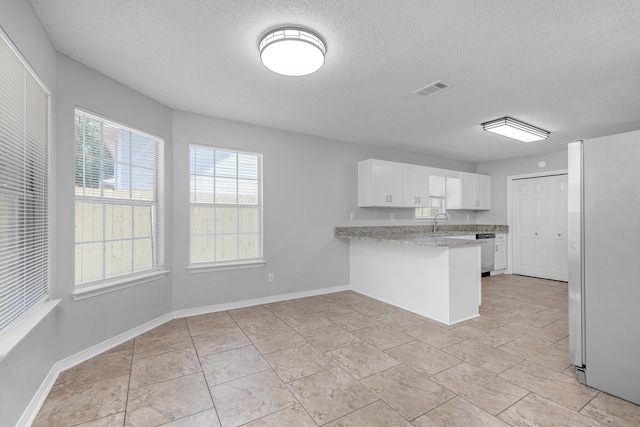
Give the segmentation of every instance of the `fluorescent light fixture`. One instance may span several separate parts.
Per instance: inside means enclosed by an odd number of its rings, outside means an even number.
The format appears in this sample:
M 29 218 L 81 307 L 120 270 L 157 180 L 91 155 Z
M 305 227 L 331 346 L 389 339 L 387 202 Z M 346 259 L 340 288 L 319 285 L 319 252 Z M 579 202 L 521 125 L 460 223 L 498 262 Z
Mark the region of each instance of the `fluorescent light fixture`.
M 548 138 L 550 132 L 547 131 L 509 117 L 502 118 L 483 123 L 482 123 L 483 130 L 527 143 Z
M 307 30 L 296 28 L 280 28 L 269 32 L 262 37 L 259 47 L 261 61 L 268 69 L 276 73 L 287 76 L 303 76 L 315 72 L 323 66 L 325 59 L 326 47 L 320 37 Z

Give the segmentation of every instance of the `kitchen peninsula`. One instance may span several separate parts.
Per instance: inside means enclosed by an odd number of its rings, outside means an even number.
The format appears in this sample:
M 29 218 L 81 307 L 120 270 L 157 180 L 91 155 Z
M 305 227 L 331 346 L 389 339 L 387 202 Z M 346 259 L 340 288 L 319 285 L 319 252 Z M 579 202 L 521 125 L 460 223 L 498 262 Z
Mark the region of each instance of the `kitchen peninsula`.
M 484 244 L 482 240 L 459 239 L 455 236 L 491 232 L 505 233 L 508 226 L 486 225 L 447 225 L 438 228 L 438 233 L 434 234 L 431 226 L 401 226 L 335 227 L 335 237 L 349 239 L 350 253 L 350 283 L 353 290 L 445 324 L 450 325 L 479 316 L 479 307 L 481 303 L 480 245 Z

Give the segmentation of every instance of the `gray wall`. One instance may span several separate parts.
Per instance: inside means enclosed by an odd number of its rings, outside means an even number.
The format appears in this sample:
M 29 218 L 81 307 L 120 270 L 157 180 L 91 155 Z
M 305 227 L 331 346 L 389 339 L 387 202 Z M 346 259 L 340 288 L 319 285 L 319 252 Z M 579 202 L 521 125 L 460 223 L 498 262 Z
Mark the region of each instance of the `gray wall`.
M 0 363 L 0 425 L 12 425 L 16 423 L 38 389 L 57 358 L 55 332 L 57 327 L 55 311 L 51 313 L 21 341 Z M 28 62 L 55 97 L 56 70 L 55 51 L 27 0 L 1 0 L 0 5 L 0 25 Z M 51 152 L 55 153 L 55 137 L 53 137 Z M 52 265 L 55 265 L 55 256 L 52 256 Z
M 78 107 L 164 138 L 165 142 L 165 166 L 164 182 L 166 201 L 163 213 L 165 217 L 164 248 L 172 248 L 170 226 L 172 219 L 172 166 L 171 162 L 172 142 L 171 109 L 132 90 L 59 53 L 57 59 L 58 71 L 57 87 L 58 95 L 54 105 L 57 113 L 57 189 L 55 211 L 60 212 L 74 212 L 74 107 Z M 63 299 L 58 308 L 59 315 L 58 338 L 58 359 L 62 359 L 149 321 L 169 312 L 171 307 L 171 277 L 75 302 L 71 297 L 74 287 L 74 215 L 58 215 L 56 225 L 57 234 L 56 252 L 67 255 L 59 257 L 56 285 L 52 290 L 53 297 Z M 166 256 L 166 267 L 171 269 L 171 256 Z
M 563 145 L 561 150 L 544 154 L 500 161 L 484 163 L 477 165 L 477 173 L 487 174 L 492 176 L 492 207 L 490 211 L 479 211 L 477 215 L 477 224 L 507 224 L 508 215 L 507 196 L 507 182 L 509 176 L 537 173 L 543 174 L 549 171 L 567 170 L 567 155 L 566 146 Z M 546 164 L 544 168 L 538 167 L 538 163 L 545 160 Z
M 269 296 L 348 284 L 348 242 L 333 238 L 333 227 L 344 224 L 354 225 L 415 223 L 411 209 L 378 209 L 379 216 L 375 219 L 371 209 L 357 209 L 357 160 L 374 158 L 469 171 L 475 171 L 474 165 L 383 149 L 376 149 L 263 127 L 176 111 L 173 116 L 174 144 L 174 232 L 173 307 L 178 310 Z M 189 170 L 188 143 L 208 144 L 263 153 L 264 234 L 264 256 L 267 263 L 265 267 L 248 269 L 202 273 L 187 273 L 189 240 Z M 390 212 L 397 212 L 398 221 L 388 220 Z M 275 282 L 267 282 L 268 273 L 275 273 Z M 348 221 L 350 211 L 356 214 L 356 221 Z

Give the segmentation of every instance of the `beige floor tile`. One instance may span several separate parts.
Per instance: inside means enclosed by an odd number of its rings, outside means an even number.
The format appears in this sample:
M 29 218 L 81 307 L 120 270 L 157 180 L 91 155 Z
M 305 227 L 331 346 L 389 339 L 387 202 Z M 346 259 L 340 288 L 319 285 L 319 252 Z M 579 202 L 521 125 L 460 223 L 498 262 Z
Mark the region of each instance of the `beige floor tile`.
M 600 391 L 597 396 L 586 405 L 586 406 L 579 412 L 592 418 L 606 426 L 625 427 L 635 427 L 640 426 L 640 406 Z
M 575 379 L 561 373 L 554 371 L 548 369 L 529 361 L 525 361 L 505 371 L 498 376 L 530 391 L 561 404 L 575 411 L 579 411 L 597 394 L 597 390 L 581 384 Z
M 529 393 L 528 391 L 481 369 L 466 363 L 463 363 L 438 374 L 432 377 L 434 381 L 450 390 L 493 415 L 496 415 Z
M 268 370 L 212 387 L 210 389 L 222 426 L 227 427 L 238 426 L 284 409 L 295 404 L 296 400 L 284 384 L 273 371 Z
M 430 376 L 461 363 L 462 361 L 444 352 L 419 341 L 415 341 L 410 343 L 399 346 L 386 351 L 387 354 L 410 367 L 423 375 Z
M 40 410 L 33 424 L 34 427 L 65 427 L 82 423 L 116 414 L 124 411 L 126 406 L 127 391 L 129 376 L 125 375 L 87 384 L 74 385 L 51 391 Z
M 538 341 L 525 338 L 520 338 L 499 347 L 499 349 L 515 355 L 538 364 L 554 370 L 560 372 L 564 371 L 570 364 L 568 360 L 568 354 L 561 350 L 549 345 L 541 345 Z
M 483 343 L 492 347 L 498 347 L 519 338 L 522 335 L 515 330 L 504 329 L 504 327 L 493 329 L 476 325 L 471 322 L 466 322 L 451 329 L 451 331 L 457 334 L 473 340 L 479 342 Z
M 396 427 L 413 427 L 413 425 L 405 420 L 390 408 L 383 402 L 377 401 L 326 425 L 326 427 L 387 427 L 391 426 Z
M 526 397 L 504 411 L 498 417 L 504 421 L 514 426 L 551 426 L 574 427 L 602 427 L 602 425 L 594 420 L 584 415 L 578 413 L 533 393 L 529 393 Z
M 237 321 L 243 319 L 261 316 L 271 314 L 271 312 L 261 305 L 255 305 L 257 306 L 252 306 L 226 311 L 233 319 Z
M 177 420 L 172 422 L 167 423 L 162 425 L 164 427 L 220 427 L 220 425 L 217 413 L 215 409 L 209 409 Z
M 362 342 L 362 340 L 350 332 L 337 325 L 333 325 L 325 328 L 317 329 L 303 333 L 302 334 L 308 341 L 320 351 L 324 353 L 330 351 L 346 346 Z
M 409 421 L 454 397 L 453 393 L 402 364 L 401 365 L 361 380 L 361 383 L 372 391 L 387 404 Z
M 125 416 L 125 412 L 121 412 L 116 414 L 102 418 L 77 425 L 74 427 L 123 427 L 124 423 Z
M 130 388 L 136 388 L 179 377 L 192 374 L 201 371 L 199 360 L 194 349 L 185 349 L 141 358 L 133 360 L 130 383 Z
M 447 347 L 444 351 L 449 354 L 472 365 L 479 367 L 491 373 L 497 374 L 521 362 L 523 359 L 517 356 L 472 340 L 467 340 L 460 343 Z
M 382 324 L 381 324 L 354 331 L 354 334 L 371 345 L 380 350 L 385 350 L 391 348 L 413 341 L 414 338 L 394 329 Z
M 127 412 L 124 426 L 152 426 L 174 421 L 199 412 L 213 408 L 211 397 L 202 373 L 194 374 L 139 388 L 130 390 L 127 402 Z
M 395 307 L 391 307 L 387 304 L 378 301 L 370 298 L 366 298 L 361 301 L 346 305 L 351 308 L 357 312 L 366 316 L 371 317 L 383 314 L 395 309 Z
M 312 309 L 313 311 L 323 317 L 328 318 L 337 315 L 345 314 L 354 312 L 354 310 L 338 303 L 332 302 L 324 302 L 314 306 Z
M 241 329 L 247 334 L 250 339 L 257 337 L 268 336 L 286 333 L 292 330 L 289 326 L 276 316 L 272 314 L 250 318 L 242 319 L 237 322 Z
M 326 353 L 332 360 L 346 371 L 357 379 L 361 379 L 390 368 L 401 364 L 392 357 L 370 345 L 366 343 L 358 343 Z
M 284 332 L 272 335 L 261 335 L 249 337 L 254 345 L 262 354 L 266 354 L 290 348 L 295 348 L 307 344 L 307 342 L 303 337 L 293 330 L 288 327 Z
M 293 329 L 300 333 L 308 332 L 309 331 L 328 327 L 334 325 L 331 321 L 315 313 L 311 313 L 307 312 L 307 313 L 303 315 L 291 316 L 283 317 L 282 320 Z
M 255 373 L 271 369 L 269 365 L 253 345 L 214 354 L 208 356 L 200 357 L 200 362 L 206 378 L 208 385 L 211 386 L 222 383 Z
M 287 408 L 286 408 L 247 424 L 243 427 L 317 427 L 317 425 L 300 404 L 296 404 Z
M 405 310 L 388 305 L 387 307 L 392 307 L 379 314 L 371 316 L 376 320 L 387 325 L 399 330 L 413 326 L 417 326 L 426 322 L 423 317 Z
M 205 335 L 200 335 L 193 337 L 193 342 L 199 357 L 205 356 L 216 353 L 249 345 L 252 343 L 240 328 L 234 325 L 229 327 L 219 328 L 213 332 Z
M 309 376 L 293 382 L 288 385 L 294 395 L 318 425 L 323 425 L 373 402 L 377 399 L 375 395 L 339 368 L 336 368 Z
M 236 323 L 227 312 L 215 312 L 196 316 L 187 317 L 186 320 L 190 334 L 194 337 L 200 335 L 204 335 L 212 333 L 221 328 L 227 328 L 236 326 Z
M 441 349 L 465 340 L 466 338 L 446 329 L 444 329 L 431 323 L 426 323 L 415 326 L 402 330 L 407 334 L 417 339 L 434 347 Z
M 74 385 L 81 385 L 130 374 L 132 355 L 133 351 L 129 349 L 124 351 L 103 353 L 62 372 L 57 379 L 52 390 L 55 390 L 60 387 L 68 387 Z
M 446 427 L 509 427 L 506 423 L 474 405 L 466 400 L 459 397 L 455 397 L 424 415 L 416 419 L 413 423 L 416 427 L 433 427 L 437 426 Z
M 310 344 L 306 344 L 299 347 L 282 350 L 264 355 L 264 357 L 283 381 L 288 382 L 313 374 L 326 370 L 330 366 L 331 360 L 323 355 L 320 351 Z
M 180 336 L 189 335 L 189 331 L 185 319 L 174 319 L 136 337 L 135 342 L 142 342 L 150 340 L 155 340 L 160 338 L 173 337 L 177 338 Z
M 369 317 L 357 312 L 353 312 L 345 314 L 332 316 L 329 319 L 329 320 L 347 330 L 352 332 L 356 330 L 380 324 L 379 322 Z
M 187 334 L 181 334 L 176 337 L 172 336 L 167 336 L 163 338 L 159 338 L 154 340 L 150 340 L 136 341 L 134 346 L 133 357 L 134 359 L 183 349 L 194 348 L 191 336 Z
M 546 327 L 537 327 L 518 322 L 513 322 L 495 330 L 499 332 L 504 329 L 510 330 L 530 341 L 535 341 L 543 345 L 552 345 L 568 336 L 568 328 L 554 328 L 549 325 Z

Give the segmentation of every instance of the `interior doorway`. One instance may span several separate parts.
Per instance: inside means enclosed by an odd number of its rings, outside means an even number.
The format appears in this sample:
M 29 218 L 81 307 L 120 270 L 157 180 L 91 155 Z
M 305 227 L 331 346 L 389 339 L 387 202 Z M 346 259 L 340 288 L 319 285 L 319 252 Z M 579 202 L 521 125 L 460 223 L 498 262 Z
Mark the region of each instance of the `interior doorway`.
M 543 174 L 509 177 L 509 210 L 509 232 L 511 253 L 510 260 L 510 271 L 514 274 L 564 281 L 568 281 L 567 210 L 567 171 L 558 171 Z

